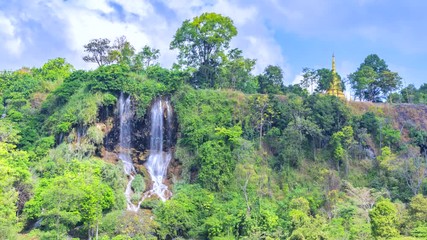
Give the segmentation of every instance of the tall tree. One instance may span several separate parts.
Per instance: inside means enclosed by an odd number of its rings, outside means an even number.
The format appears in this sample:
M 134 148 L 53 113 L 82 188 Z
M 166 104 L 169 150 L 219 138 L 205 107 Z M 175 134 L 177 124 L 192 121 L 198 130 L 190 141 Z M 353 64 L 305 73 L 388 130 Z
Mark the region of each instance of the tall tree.
M 108 62 L 111 63 L 119 63 L 129 65 L 131 65 L 132 57 L 133 57 L 135 53 L 135 49 L 126 38 L 125 36 L 123 36 L 116 38 L 113 45 L 108 51 Z
M 274 66 L 270 65 L 265 68 L 265 69 L 263 73 L 258 77 L 259 87 L 259 92 L 262 93 L 271 93 L 276 94 L 280 93 L 283 89 L 284 88 L 283 79 L 283 73 L 282 69 L 278 66 Z
M 237 30 L 233 24 L 233 21 L 229 18 L 216 13 L 204 13 L 191 21 L 186 19 L 175 34 L 173 40 L 170 45 L 170 49 L 178 49 L 179 51 L 178 59 L 180 64 L 187 67 L 192 67 L 196 69 L 192 84 L 197 87 L 214 87 L 218 67 L 222 61 L 222 57 L 225 56 L 230 42 L 233 37 L 237 35 Z
M 224 60 L 221 68 L 220 81 L 220 87 L 230 88 L 240 90 L 247 93 L 255 93 L 257 89 L 257 84 L 256 79 L 252 76 L 251 72 L 255 66 L 256 60 L 252 59 L 244 58 L 242 55 L 242 51 L 238 49 L 232 49 Z
M 40 77 L 46 80 L 50 81 L 54 81 L 59 79 L 63 80 L 69 76 L 75 68 L 63 58 L 54 58 L 56 59 L 51 59 L 46 63 L 39 69 L 32 69 L 35 73 L 40 75 Z
M 376 54 L 371 54 L 365 58 L 364 62 L 360 65 L 357 71 L 353 73 L 348 76 L 353 90 L 355 91 L 355 95 L 361 100 L 374 101 L 378 101 L 383 98 L 387 98 L 388 94 L 393 91 L 397 90 L 401 85 L 401 77 L 395 72 L 391 72 L 388 67 L 384 60 L 379 58 Z
M 95 39 L 91 40 L 88 44 L 84 45 L 85 50 L 83 51 L 88 52 L 88 55 L 84 56 L 83 59 L 86 62 L 94 62 L 98 64 L 98 66 L 101 66 L 109 63 L 109 58 L 108 56 L 111 49 L 110 42 L 110 40 L 106 38 L 98 38 L 100 39 Z
M 152 48 L 147 45 L 145 45 L 142 50 L 136 54 L 135 55 L 133 59 L 133 62 L 132 69 L 138 71 L 145 69 L 155 64 L 158 59 L 160 55 L 160 50 L 158 49 Z

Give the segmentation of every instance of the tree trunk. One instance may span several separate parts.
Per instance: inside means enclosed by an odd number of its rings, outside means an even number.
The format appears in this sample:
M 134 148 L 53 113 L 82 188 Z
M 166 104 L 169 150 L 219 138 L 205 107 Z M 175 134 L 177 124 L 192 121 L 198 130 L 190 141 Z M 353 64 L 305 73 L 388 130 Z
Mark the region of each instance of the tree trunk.
M 99 224 L 97 220 L 96 229 L 96 240 L 98 240 L 99 226 Z
M 91 229 L 89 226 L 88 231 L 88 240 L 91 240 L 92 238 L 91 233 Z

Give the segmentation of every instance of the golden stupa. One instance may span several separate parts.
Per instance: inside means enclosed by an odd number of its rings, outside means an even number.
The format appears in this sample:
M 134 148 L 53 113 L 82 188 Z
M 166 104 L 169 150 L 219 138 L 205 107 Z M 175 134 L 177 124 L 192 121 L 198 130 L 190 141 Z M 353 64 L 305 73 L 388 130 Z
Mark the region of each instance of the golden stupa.
M 332 77 L 333 75 L 332 81 L 330 85 L 330 87 L 327 91 L 328 96 L 329 95 L 332 95 L 340 98 L 345 99 L 345 96 L 342 90 L 341 83 L 342 85 L 340 78 L 339 80 L 337 73 L 336 75 L 335 58 L 333 54 L 332 56 Z

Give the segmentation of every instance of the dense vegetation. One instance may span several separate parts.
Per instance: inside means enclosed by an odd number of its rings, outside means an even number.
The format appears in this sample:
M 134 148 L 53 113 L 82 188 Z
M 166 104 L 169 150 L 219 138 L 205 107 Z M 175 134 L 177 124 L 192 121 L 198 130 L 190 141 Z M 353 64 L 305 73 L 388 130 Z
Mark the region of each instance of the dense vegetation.
M 206 13 L 182 24 L 171 43 L 171 49 L 179 49 L 178 62 L 169 70 L 156 63 L 160 51 L 146 46 L 139 53 L 123 36 L 110 45 L 109 39 L 96 39 L 85 45 L 86 52 L 85 61 L 97 63 L 99 67 L 93 71 L 76 70 L 62 58 L 52 59 L 39 68 L 24 68 L 14 71 L 3 71 L 0 76 L 0 239 L 63 239 L 69 238 L 128 239 L 414 239 L 427 239 L 427 126 L 425 122 L 427 88 L 424 83 L 418 90 L 411 84 L 398 92 L 401 82 L 397 73 L 391 72 L 385 62 L 376 55 L 370 55 L 348 79 L 359 100 L 378 101 L 387 99 L 391 103 L 349 102 L 323 94 L 328 88 L 332 73 L 326 69 L 305 69 L 305 80 L 302 85 L 283 86 L 283 71 L 277 66 L 269 66 L 258 76 L 251 74 L 257 60 L 244 58 L 240 49 L 229 49 L 229 42 L 238 32 L 229 18 L 212 13 Z M 105 117 L 103 112 L 114 111 L 120 92 L 131 94 L 137 118 L 143 118 L 153 98 L 160 95 L 170 95 L 176 113 L 178 128 L 174 168 L 179 170 L 169 174 L 173 196 L 165 202 L 153 199 L 144 200 L 138 213 L 126 211 L 124 196 L 126 177 L 119 162 L 108 158 L 104 146 L 106 134 L 113 124 L 114 118 Z M 144 191 L 148 176 L 142 167 L 131 188 L 138 192 Z M 402 105 L 397 103 L 419 103 Z

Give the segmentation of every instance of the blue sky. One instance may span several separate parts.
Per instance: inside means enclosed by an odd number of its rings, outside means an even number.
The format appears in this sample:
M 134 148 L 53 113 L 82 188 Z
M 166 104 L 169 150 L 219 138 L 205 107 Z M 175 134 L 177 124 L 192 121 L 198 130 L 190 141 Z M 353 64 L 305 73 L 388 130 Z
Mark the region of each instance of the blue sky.
M 355 71 L 367 55 L 375 53 L 385 60 L 391 70 L 396 71 L 402 76 L 405 85 L 412 83 L 418 86 L 427 82 L 427 13 L 427 1 L 421 0 L 258 0 L 237 0 L 233 1 L 219 0 L 94 0 L 0 0 L 0 65 L 0 69 L 14 70 L 24 66 L 40 66 L 51 58 L 64 57 L 77 68 L 91 69 L 97 66 L 83 62 L 83 45 L 95 38 L 114 38 L 124 35 L 139 50 L 146 44 L 161 50 L 161 64 L 167 68 L 176 60 L 176 52 L 169 50 L 169 44 L 176 30 L 185 19 L 190 19 L 204 12 L 216 12 L 231 17 L 239 31 L 238 36 L 232 40 L 232 46 L 242 49 L 245 56 L 257 59 L 256 73 L 260 72 L 269 64 L 281 66 L 285 72 L 285 84 L 297 83 L 303 67 L 317 68 L 330 67 L 332 52 L 336 57 L 338 74 L 344 77 Z

